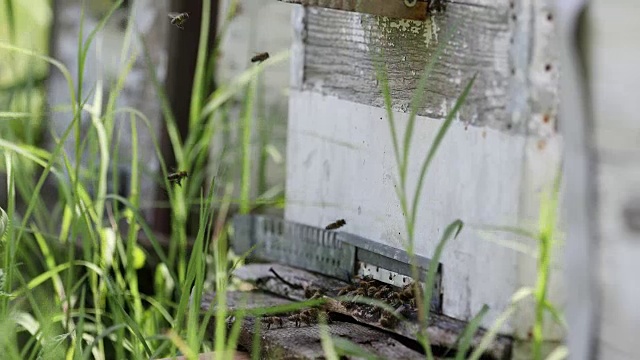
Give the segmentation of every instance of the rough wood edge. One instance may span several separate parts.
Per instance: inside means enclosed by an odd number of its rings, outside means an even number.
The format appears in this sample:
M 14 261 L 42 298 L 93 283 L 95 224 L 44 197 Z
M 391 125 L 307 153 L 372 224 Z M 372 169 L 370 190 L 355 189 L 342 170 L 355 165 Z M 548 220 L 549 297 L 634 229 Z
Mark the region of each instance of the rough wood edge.
M 257 288 L 265 290 L 292 300 L 306 300 L 305 289 L 311 288 L 316 289 L 325 294 L 329 311 L 351 317 L 356 321 L 385 331 L 389 331 L 415 341 L 420 326 L 416 323 L 407 321 L 398 323 L 394 328 L 386 328 L 379 323 L 380 316 L 372 316 L 356 306 L 355 310 L 346 309 L 337 299 L 336 284 L 348 285 L 346 283 L 320 275 L 278 264 L 251 264 L 236 270 L 236 275 L 242 280 L 254 283 Z M 445 348 L 454 348 L 458 338 L 466 326 L 466 322 L 451 318 L 445 315 L 432 313 L 429 318 L 430 323 L 427 329 L 433 346 Z M 485 353 L 495 359 L 510 359 L 512 348 L 512 340 L 510 336 L 498 335 Z M 474 336 L 471 345 L 477 347 L 486 333 L 486 329 L 480 328 Z M 273 267 L 281 277 L 294 286 L 293 288 L 275 277 L 268 269 Z M 409 318 L 417 316 L 413 313 Z

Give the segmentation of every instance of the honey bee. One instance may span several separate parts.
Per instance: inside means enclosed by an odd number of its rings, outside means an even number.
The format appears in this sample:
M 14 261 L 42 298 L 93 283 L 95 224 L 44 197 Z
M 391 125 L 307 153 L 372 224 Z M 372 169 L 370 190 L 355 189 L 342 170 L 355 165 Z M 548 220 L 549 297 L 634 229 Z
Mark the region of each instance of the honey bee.
M 309 287 L 305 287 L 304 290 L 304 294 L 305 298 L 310 299 L 318 299 L 322 297 L 323 295 L 321 291 L 320 290 Z
M 181 182 L 184 178 L 188 177 L 188 173 L 185 171 L 179 171 L 168 175 L 167 178 L 170 182 L 173 182 L 178 184 L 178 186 L 181 186 Z
M 262 62 L 268 59 L 269 57 L 269 53 L 267 52 L 263 52 L 255 55 L 251 58 L 251 61 L 252 63 L 257 62 Z
M 334 230 L 346 225 L 346 221 L 344 219 L 340 219 L 330 224 L 325 227 L 326 230 Z
M 415 287 L 414 283 L 410 283 L 402 288 L 402 290 L 400 293 L 400 297 L 404 300 L 410 300 L 414 298 L 415 296 Z
M 303 323 L 304 323 L 308 326 L 311 324 L 312 318 L 309 313 L 304 312 L 300 312 L 300 313 L 292 315 L 287 318 L 289 321 L 294 322 L 295 326 L 298 327 Z
M 388 291 L 388 289 L 384 287 L 382 288 L 373 294 L 373 298 L 381 300 L 385 298 L 385 296 Z
M 172 12 L 168 14 L 169 18 L 171 18 L 171 24 L 181 29 L 184 29 L 183 25 L 187 20 L 189 18 L 189 14 L 186 12 L 180 13 L 174 12 Z
M 397 323 L 397 318 L 393 316 L 394 315 L 387 311 L 384 311 L 381 316 L 379 321 L 380 325 L 381 325 L 386 328 L 390 328 L 394 327 Z
M 371 297 L 378 292 L 378 288 L 374 286 L 370 286 L 367 290 L 367 296 Z
M 283 327 L 283 323 L 284 323 L 282 318 L 273 316 L 274 317 L 266 317 L 262 320 L 267 324 L 267 329 L 270 329 L 270 326 L 273 325 L 277 325 L 281 328 Z
M 352 284 L 350 284 L 336 290 L 338 290 L 338 296 L 341 296 L 347 294 L 352 291 L 356 289 Z
M 356 290 L 351 292 L 349 295 L 356 296 L 367 296 L 366 289 L 361 287 L 361 288 L 356 289 Z
M 400 295 L 400 293 L 393 291 L 388 295 L 387 296 L 386 300 L 391 306 L 395 307 L 403 303 Z

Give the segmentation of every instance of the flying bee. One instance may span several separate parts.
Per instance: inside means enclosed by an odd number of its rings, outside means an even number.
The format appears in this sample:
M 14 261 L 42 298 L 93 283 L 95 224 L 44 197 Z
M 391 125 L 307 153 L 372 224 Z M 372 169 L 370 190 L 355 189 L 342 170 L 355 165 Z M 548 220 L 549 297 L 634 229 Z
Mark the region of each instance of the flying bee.
M 181 180 L 188 177 L 188 173 L 185 171 L 178 171 L 174 173 L 168 175 L 167 178 L 170 182 L 173 182 L 178 184 L 178 186 L 181 186 Z
M 330 224 L 325 227 L 326 230 L 334 230 L 346 225 L 346 221 L 344 219 L 340 219 Z
M 278 325 L 281 329 L 283 326 L 283 320 L 282 318 L 273 316 L 274 317 L 266 317 L 262 320 L 267 324 L 267 329 L 270 329 L 270 326 L 273 325 Z
M 262 62 L 268 59 L 269 57 L 269 53 L 267 52 L 263 52 L 255 55 L 251 58 L 251 62 L 253 63 L 258 62 Z
M 171 18 L 171 24 L 181 29 L 184 29 L 183 25 L 187 20 L 189 18 L 189 14 L 186 12 L 180 13 L 174 12 L 172 12 L 168 14 L 169 18 Z

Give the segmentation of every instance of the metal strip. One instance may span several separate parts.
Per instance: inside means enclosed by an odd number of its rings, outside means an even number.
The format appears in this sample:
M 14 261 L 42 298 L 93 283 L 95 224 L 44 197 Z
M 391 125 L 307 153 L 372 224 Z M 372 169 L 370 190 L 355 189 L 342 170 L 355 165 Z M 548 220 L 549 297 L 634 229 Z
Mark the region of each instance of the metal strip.
M 263 216 L 240 215 L 234 218 L 234 230 L 236 234 L 232 246 L 236 253 L 243 254 L 250 251 L 252 247 L 256 246 L 249 256 L 251 258 L 277 262 L 289 265 L 335 277 L 345 281 L 350 281 L 354 272 L 356 251 L 354 246 L 343 242 L 336 237 L 337 233 L 302 224 L 287 222 L 281 219 Z
M 278 0 L 282 2 L 307 6 L 317 7 L 376 15 L 392 18 L 414 20 L 423 21 L 427 19 L 429 11 L 429 3 L 434 0 Z
M 288 221 L 278 218 L 255 215 L 239 215 L 234 218 L 235 235 L 231 245 L 237 254 L 243 254 L 255 247 L 247 258 L 276 262 L 327 275 L 349 282 L 356 274 L 369 275 L 378 280 L 396 286 L 403 286 L 413 281 L 409 255 L 405 251 L 358 236 L 340 231 L 333 231 Z M 442 303 L 441 266 L 438 265 L 431 308 L 440 312 Z M 430 260 L 416 254 L 415 258 L 420 276 L 418 281 L 425 282 Z

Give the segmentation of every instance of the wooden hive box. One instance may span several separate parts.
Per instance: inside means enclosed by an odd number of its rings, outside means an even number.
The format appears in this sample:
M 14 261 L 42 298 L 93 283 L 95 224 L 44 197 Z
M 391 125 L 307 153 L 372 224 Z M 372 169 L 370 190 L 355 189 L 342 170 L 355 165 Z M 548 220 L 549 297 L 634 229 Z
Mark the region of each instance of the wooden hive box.
M 463 89 L 475 73 L 477 78 L 468 99 L 449 130 L 428 172 L 419 205 L 416 232 L 416 252 L 430 258 L 446 226 L 459 217 L 467 226 L 456 240 L 449 243 L 441 260 L 443 275 L 443 313 L 459 319 L 469 320 L 486 304 L 491 308 L 482 325 L 489 328 L 509 303 L 512 295 L 521 287 L 535 285 L 535 259 L 489 239 L 471 225 L 523 226 L 537 223 L 541 195 L 553 182 L 560 166 L 561 138 L 556 129 L 558 78 L 557 47 L 554 42 L 554 22 L 552 1 L 469 0 L 463 3 L 448 2 L 444 11 L 433 13 L 424 21 L 389 18 L 356 12 L 295 5 L 292 17 L 294 36 L 291 69 L 287 156 L 286 220 L 321 227 L 341 217 L 348 222 L 343 230 L 401 249 L 406 238 L 403 215 L 394 189 L 397 169 L 381 91 L 377 81 L 372 54 L 380 49 L 384 51 L 397 127 L 402 135 L 407 120 L 409 104 L 423 70 L 448 29 L 457 24 L 428 82 L 423 105 L 418 112 L 409 161 L 408 190 L 412 195 L 420 166 L 437 131 Z M 526 340 L 530 337 L 533 315 L 530 307 L 517 312 L 503 329 L 504 333 Z M 550 288 L 550 299 L 559 306 L 564 305 L 560 276 L 554 276 Z M 563 339 L 562 329 L 548 320 L 545 337 L 552 342 Z

